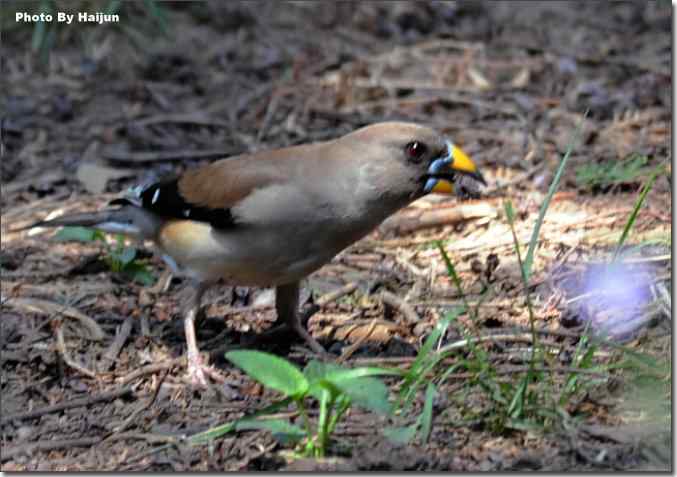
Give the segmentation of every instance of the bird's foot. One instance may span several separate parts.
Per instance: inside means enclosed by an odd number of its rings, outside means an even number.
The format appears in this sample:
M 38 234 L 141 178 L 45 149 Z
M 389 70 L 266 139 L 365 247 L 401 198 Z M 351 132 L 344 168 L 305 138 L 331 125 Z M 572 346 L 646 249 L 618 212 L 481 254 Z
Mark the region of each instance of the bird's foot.
M 325 358 L 333 356 L 325 350 L 323 346 L 308 333 L 302 326 L 298 327 L 285 323 L 271 328 L 258 335 L 247 337 L 240 344 L 245 347 L 252 346 L 262 346 L 266 343 L 278 339 L 280 334 L 285 334 L 285 340 L 288 334 L 292 338 L 294 334 L 302 338 L 306 345 L 316 354 L 323 358 Z
M 320 357 L 324 359 L 330 358 L 333 356 L 326 351 L 322 345 L 320 345 L 318 341 L 308 332 L 304 326 L 299 323 L 296 325 L 289 324 L 289 329 L 291 329 L 299 336 L 305 341 L 306 345 L 310 347 L 310 349 Z
M 209 384 L 209 378 L 214 381 L 222 384 L 226 382 L 226 379 L 212 366 L 207 365 L 204 361 L 203 357 L 199 354 L 192 355 L 189 353 L 187 357 L 187 379 L 192 386 L 196 388 L 208 388 Z

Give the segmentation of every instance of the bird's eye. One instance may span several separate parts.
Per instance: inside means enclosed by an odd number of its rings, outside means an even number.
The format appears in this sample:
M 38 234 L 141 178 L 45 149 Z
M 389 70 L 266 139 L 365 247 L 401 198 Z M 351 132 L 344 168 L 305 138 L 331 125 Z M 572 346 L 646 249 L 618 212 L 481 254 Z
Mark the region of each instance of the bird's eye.
M 416 141 L 407 144 L 405 149 L 408 159 L 416 162 L 421 160 L 425 154 L 427 150 L 427 146 L 423 143 Z

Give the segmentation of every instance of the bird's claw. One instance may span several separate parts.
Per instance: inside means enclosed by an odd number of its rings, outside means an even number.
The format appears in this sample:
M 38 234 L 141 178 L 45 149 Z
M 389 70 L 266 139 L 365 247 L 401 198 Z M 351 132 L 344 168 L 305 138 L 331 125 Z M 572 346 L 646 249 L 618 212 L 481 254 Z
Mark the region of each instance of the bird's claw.
M 196 388 L 200 388 L 204 389 L 209 387 L 209 378 L 214 381 L 220 383 L 225 383 L 226 379 L 212 366 L 206 365 L 199 353 L 194 355 L 189 354 L 187 358 L 187 378 L 191 385 Z

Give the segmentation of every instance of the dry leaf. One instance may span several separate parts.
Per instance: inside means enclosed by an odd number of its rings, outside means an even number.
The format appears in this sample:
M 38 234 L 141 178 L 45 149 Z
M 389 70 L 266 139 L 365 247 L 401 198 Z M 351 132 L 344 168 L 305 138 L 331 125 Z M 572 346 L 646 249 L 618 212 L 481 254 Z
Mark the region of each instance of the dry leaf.
M 105 191 L 108 180 L 135 176 L 134 170 L 128 169 L 112 168 L 96 162 L 81 162 L 77 170 L 77 178 L 84 186 L 88 192 L 95 194 L 99 194 Z

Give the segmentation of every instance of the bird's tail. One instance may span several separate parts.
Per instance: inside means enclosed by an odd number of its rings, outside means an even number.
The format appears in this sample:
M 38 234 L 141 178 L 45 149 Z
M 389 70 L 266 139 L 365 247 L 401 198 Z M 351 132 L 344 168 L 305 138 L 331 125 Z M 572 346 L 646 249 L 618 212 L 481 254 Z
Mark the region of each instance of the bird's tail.
M 111 208 L 96 212 L 90 212 L 69 214 L 51 219 L 38 221 L 30 225 L 12 230 L 19 231 L 39 227 L 81 226 L 94 228 L 109 233 L 117 233 L 148 240 L 156 235 L 161 220 L 154 214 L 135 205 L 129 204 L 115 209 Z

